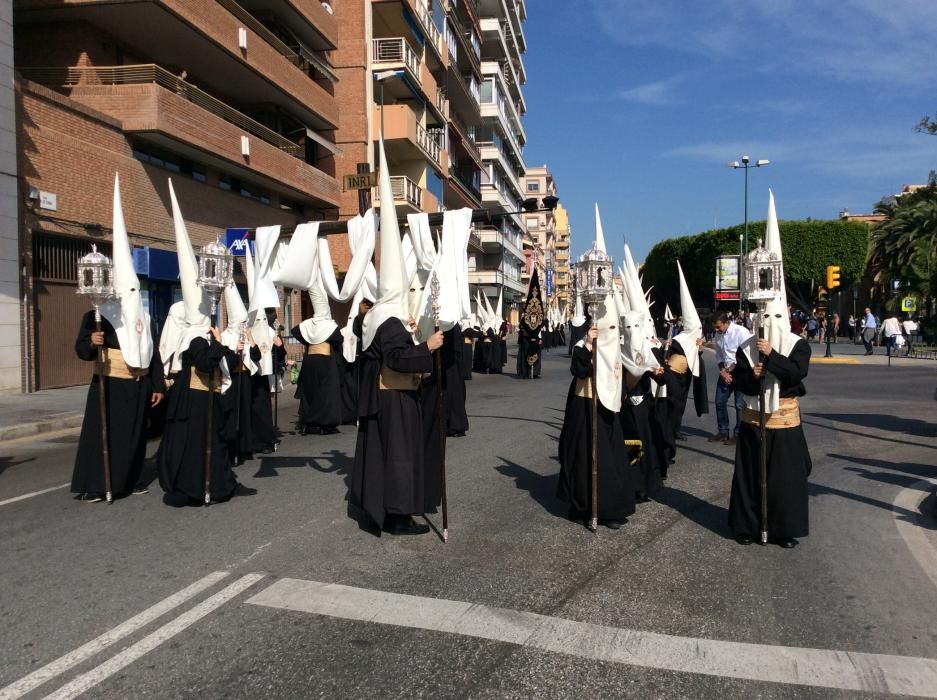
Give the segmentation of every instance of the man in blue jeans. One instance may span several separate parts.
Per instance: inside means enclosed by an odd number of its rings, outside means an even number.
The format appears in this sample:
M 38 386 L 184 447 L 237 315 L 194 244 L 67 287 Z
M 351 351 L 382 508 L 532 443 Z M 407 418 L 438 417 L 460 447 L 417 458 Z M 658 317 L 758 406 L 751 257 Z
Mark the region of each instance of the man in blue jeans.
M 714 341 L 719 372 L 715 395 L 715 399 L 718 433 L 709 438 L 708 442 L 722 442 L 728 445 L 735 445 L 741 423 L 744 406 L 743 395 L 732 386 L 732 370 L 736 363 L 736 353 L 740 345 L 751 337 L 751 333 L 743 326 L 731 322 L 727 314 L 723 313 L 714 322 Z M 733 432 L 730 437 L 728 405 L 729 397 L 735 393 L 736 420 Z

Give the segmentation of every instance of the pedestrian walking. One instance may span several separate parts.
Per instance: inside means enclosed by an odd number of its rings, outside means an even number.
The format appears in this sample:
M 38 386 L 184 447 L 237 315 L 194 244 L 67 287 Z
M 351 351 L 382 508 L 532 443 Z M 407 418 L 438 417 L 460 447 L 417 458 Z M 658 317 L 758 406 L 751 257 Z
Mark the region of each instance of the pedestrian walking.
M 710 437 L 707 441 L 735 445 L 741 425 L 744 406 L 744 396 L 733 384 L 732 373 L 735 367 L 738 348 L 753 335 L 743 327 L 729 322 L 728 317 L 724 314 L 716 318 L 715 325 L 716 334 L 714 339 L 719 375 L 717 381 L 715 399 L 717 426 L 717 433 Z M 730 396 L 734 396 L 736 419 L 734 429 L 730 435 L 728 404 Z
M 911 353 L 919 327 L 918 323 L 909 315 L 902 323 L 902 327 L 907 345 L 906 356 Z
M 895 355 L 897 349 L 904 345 L 904 341 L 900 322 L 895 314 L 891 314 L 885 320 L 882 325 L 882 335 L 887 351 L 888 355 Z
M 862 340 L 866 351 L 866 355 L 873 355 L 873 343 L 875 339 L 878 324 L 875 317 L 872 313 L 870 308 L 866 307 L 864 311 L 864 318 L 862 322 L 862 332 L 861 330 Z
M 858 340 L 856 330 L 857 322 L 854 314 L 850 314 L 847 322 L 848 334 L 849 339 L 855 343 L 858 343 Z

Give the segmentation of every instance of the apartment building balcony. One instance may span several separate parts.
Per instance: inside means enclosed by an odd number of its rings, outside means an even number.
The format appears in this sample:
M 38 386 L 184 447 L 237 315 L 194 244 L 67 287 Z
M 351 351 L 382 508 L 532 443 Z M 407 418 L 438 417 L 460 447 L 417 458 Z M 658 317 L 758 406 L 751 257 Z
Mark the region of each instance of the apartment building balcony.
M 396 208 L 406 213 L 417 213 L 423 211 L 431 213 L 439 210 L 438 200 L 431 194 L 427 192 L 409 177 L 405 176 L 391 176 L 391 187 Z M 371 194 L 373 206 L 380 207 L 380 197 L 379 188 L 374 187 Z
M 74 100 L 121 121 L 122 129 L 139 140 L 156 144 L 201 162 L 211 163 L 224 170 L 241 172 L 248 179 L 262 182 L 272 188 L 303 200 L 312 199 L 317 206 L 333 208 L 338 205 L 340 188 L 336 178 L 303 161 L 306 149 L 158 66 L 148 64 L 125 66 L 74 68 L 21 68 L 23 77 L 64 93 Z
M 419 151 L 442 175 L 448 171 L 448 154 L 442 144 L 442 138 L 430 132 L 419 122 L 415 113 L 408 105 L 384 105 L 384 120 L 383 118 L 385 146 L 389 160 L 414 160 L 414 150 Z M 376 126 L 381 124 L 381 105 L 374 105 L 373 122 Z
M 486 227 L 476 227 L 476 232 L 479 236 L 483 246 L 486 251 L 497 251 L 503 248 L 506 254 L 512 255 L 519 260 L 524 260 L 525 256 L 517 241 L 513 240 L 511 236 L 505 234 L 500 230 L 496 228 Z
M 435 22 L 427 7 L 426 0 L 374 0 L 369 4 L 372 9 L 372 23 L 375 28 L 375 36 L 409 36 L 416 31 L 422 35 L 434 58 L 434 63 L 444 68 L 448 63 L 448 54 L 442 32 Z
M 555 247 L 558 249 L 569 249 L 569 239 L 568 235 L 561 235 L 556 238 Z
M 500 287 L 522 294 L 527 291 L 527 286 L 521 278 L 520 273 L 516 277 L 509 273 L 503 273 L 498 269 L 475 269 L 468 272 L 468 283 L 477 287 L 489 287 L 484 292 L 489 296 L 497 296 Z M 507 294 L 505 298 L 507 301 Z
M 554 254 L 554 260 L 560 263 L 568 263 L 569 259 L 569 255 L 568 250 L 563 250 L 557 249 Z
M 521 184 L 520 178 L 515 170 L 514 164 L 510 162 L 503 152 L 492 143 L 487 143 L 483 142 L 479 144 L 479 150 L 483 161 L 488 162 L 495 161 L 499 163 L 501 170 L 505 172 L 506 176 L 516 195 L 520 198 L 525 192 Z M 523 170 L 523 161 L 519 165 Z
M 525 110 L 523 102 L 516 104 L 514 99 L 510 98 L 511 93 L 503 74 L 500 63 L 496 61 L 482 61 L 482 72 L 483 78 L 494 77 L 500 94 L 500 101 L 493 96 L 492 101 L 496 103 L 502 103 L 506 118 L 511 120 L 523 145 L 527 142 L 526 133 L 521 122 L 521 118 Z
M 88 22 L 110 35 L 121 45 L 140 48 L 146 58 L 157 64 L 182 66 L 191 74 L 198 74 L 199 85 L 216 94 L 235 94 L 244 103 L 265 103 L 286 109 L 315 129 L 335 129 L 340 121 L 336 100 L 301 67 L 303 59 L 263 26 L 236 0 L 221 0 L 217 4 L 183 0 L 22 0 L 16 4 L 16 23 L 47 22 Z M 313 26 L 325 46 L 337 39 L 334 19 L 313 2 L 278 0 L 291 6 L 304 6 L 308 17 L 322 19 L 322 24 Z
M 482 35 L 483 39 L 482 54 L 483 60 L 493 60 L 502 64 L 503 75 L 510 86 L 516 86 L 517 99 L 524 100 L 519 87 L 526 81 L 526 76 L 520 77 L 515 67 L 523 65 L 517 52 L 510 49 L 505 30 L 510 31 L 510 27 L 505 21 L 494 18 L 482 18 L 481 23 Z
M 374 70 L 404 70 L 419 86 L 421 78 L 420 64 L 422 60 L 407 40 L 401 37 L 392 37 L 390 38 L 376 38 L 372 40 L 372 60 Z

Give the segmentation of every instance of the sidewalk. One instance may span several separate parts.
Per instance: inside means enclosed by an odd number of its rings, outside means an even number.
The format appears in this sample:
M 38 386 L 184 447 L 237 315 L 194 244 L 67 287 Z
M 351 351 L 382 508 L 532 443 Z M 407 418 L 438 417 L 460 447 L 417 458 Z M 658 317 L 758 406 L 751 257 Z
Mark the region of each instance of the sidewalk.
M 0 394 L 0 442 L 52 432 L 81 427 L 88 387 L 83 386 L 47 390 L 29 394 Z

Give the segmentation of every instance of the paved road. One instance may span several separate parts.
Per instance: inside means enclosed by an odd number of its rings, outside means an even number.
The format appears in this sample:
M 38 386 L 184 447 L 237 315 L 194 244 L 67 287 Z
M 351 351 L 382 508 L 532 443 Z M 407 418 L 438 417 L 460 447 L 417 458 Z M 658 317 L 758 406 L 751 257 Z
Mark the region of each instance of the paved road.
M 432 538 L 374 538 L 347 517 L 344 499 L 354 445 L 352 428 L 334 436 L 288 436 L 279 454 L 238 467 L 239 476 L 260 494 L 201 510 L 163 507 L 158 490 L 108 506 L 77 503 L 62 488 L 12 502 L 8 500 L 68 482 L 76 437 L 0 445 L 0 629 L 0 696 L 135 698 L 477 697 L 752 697 L 775 698 L 887 697 L 890 693 L 937 697 L 937 523 L 918 512 L 934 505 L 926 480 L 935 483 L 934 367 L 929 363 L 899 366 L 816 365 L 810 373 L 804 421 L 815 464 L 811 485 L 811 534 L 796 550 L 736 546 L 725 526 L 732 462 L 730 449 L 705 442 L 715 417 L 686 417 L 687 440 L 660 501 L 644 505 L 623 530 L 591 533 L 566 521 L 554 494 L 558 468 L 555 455 L 569 375 L 564 353 L 546 358 L 543 380 L 523 382 L 508 376 L 476 377 L 469 385 L 470 436 L 450 442 L 451 543 Z

